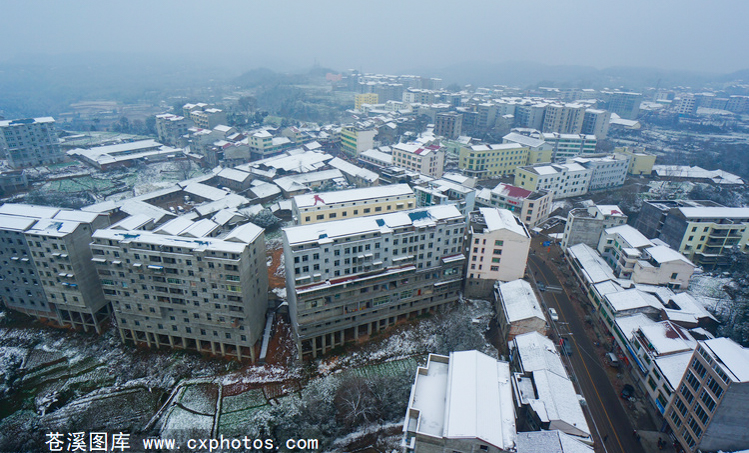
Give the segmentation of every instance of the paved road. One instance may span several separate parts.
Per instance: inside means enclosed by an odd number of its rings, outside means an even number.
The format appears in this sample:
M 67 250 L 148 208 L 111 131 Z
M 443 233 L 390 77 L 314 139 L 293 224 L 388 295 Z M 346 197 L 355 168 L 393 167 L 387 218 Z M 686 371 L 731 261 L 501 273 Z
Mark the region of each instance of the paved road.
M 569 358 L 580 388 L 587 402 L 589 413 L 595 423 L 590 427 L 596 440 L 596 451 L 610 453 L 639 453 L 645 451 L 633 436 L 633 427 L 623 408 L 618 394 L 612 386 L 600 360 L 596 354 L 595 347 L 586 334 L 584 320 L 580 319 L 579 312 L 573 305 L 565 291 L 546 291 L 541 294 L 547 306 L 555 308 L 559 315 L 558 330 L 572 342 L 573 355 Z M 534 278 L 548 286 L 563 286 L 548 264 L 534 253 L 529 258 L 529 268 Z M 564 335 L 567 331 L 571 335 Z

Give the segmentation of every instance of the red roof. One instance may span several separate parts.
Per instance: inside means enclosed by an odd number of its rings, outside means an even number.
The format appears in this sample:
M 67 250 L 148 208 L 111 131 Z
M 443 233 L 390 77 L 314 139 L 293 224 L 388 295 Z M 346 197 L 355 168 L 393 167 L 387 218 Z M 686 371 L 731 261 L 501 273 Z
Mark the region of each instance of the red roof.
M 507 184 L 503 184 L 503 188 L 502 193 L 509 197 L 518 198 L 526 198 L 533 192 L 522 188 Z

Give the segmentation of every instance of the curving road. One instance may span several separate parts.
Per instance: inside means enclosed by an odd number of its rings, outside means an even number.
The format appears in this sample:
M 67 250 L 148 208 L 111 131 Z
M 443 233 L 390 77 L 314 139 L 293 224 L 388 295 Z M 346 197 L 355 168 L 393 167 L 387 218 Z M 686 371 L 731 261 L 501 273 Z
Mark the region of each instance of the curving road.
M 596 353 L 595 348 L 585 331 L 584 319 L 580 319 L 580 310 L 574 306 L 565 290 L 554 290 L 554 288 L 564 288 L 550 267 L 557 264 L 548 263 L 537 254 L 531 254 L 528 261 L 529 269 L 536 280 L 545 284 L 550 290 L 540 293 L 546 306 L 555 308 L 560 316 L 555 326 L 558 333 L 567 338 L 571 342 L 573 354 L 566 358 L 574 371 L 573 381 L 577 380 L 577 386 L 587 402 L 590 427 L 596 443 L 595 448 L 596 452 L 617 453 L 639 453 L 644 451 L 641 444 L 633 437 L 633 427 L 625 412 L 618 394 L 612 385 Z M 546 255 L 546 248 L 533 247 L 540 254 Z

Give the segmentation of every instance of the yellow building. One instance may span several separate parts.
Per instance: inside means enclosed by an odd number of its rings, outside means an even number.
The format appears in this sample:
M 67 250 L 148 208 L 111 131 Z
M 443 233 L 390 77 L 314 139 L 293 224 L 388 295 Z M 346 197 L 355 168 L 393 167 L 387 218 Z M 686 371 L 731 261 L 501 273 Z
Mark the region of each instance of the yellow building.
M 377 134 L 377 130 L 364 128 L 357 125 L 343 126 L 340 134 L 341 140 L 341 148 L 344 152 L 357 157 L 361 152 L 374 148 L 374 138 Z
M 639 175 L 649 175 L 652 173 L 656 158 L 655 155 L 644 152 L 644 148 L 635 148 L 623 147 L 621 148 L 616 148 L 614 152 L 627 156 L 630 160 L 628 170 L 628 174 Z
M 379 99 L 378 94 L 374 93 L 364 93 L 360 94 L 355 94 L 355 110 L 361 110 L 362 104 L 377 104 Z
M 468 147 L 461 147 L 459 157 L 459 168 L 463 170 L 466 175 L 479 178 L 486 178 L 513 173 L 517 167 L 528 165 L 529 148 L 515 143 L 505 143 L 503 144 L 475 145 Z M 539 155 L 534 155 L 535 158 L 540 158 Z M 545 153 L 543 150 L 538 153 Z
M 321 193 L 314 193 L 298 195 L 293 198 L 293 214 L 298 225 L 303 225 L 350 218 L 389 213 L 397 211 L 412 209 L 416 208 L 416 201 L 415 194 L 407 184 L 398 184 L 396 185 L 379 186 L 375 188 L 367 188 Z

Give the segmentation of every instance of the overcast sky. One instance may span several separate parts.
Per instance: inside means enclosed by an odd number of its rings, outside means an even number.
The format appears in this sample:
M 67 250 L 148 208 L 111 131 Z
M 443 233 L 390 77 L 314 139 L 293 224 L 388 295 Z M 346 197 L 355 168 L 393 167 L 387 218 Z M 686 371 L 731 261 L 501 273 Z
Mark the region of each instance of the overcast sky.
M 587 65 L 602 68 L 613 66 L 637 66 L 725 73 L 749 67 L 749 0 L 725 0 L 710 2 L 703 0 L 544 0 L 420 1 L 412 0 L 351 1 L 321 0 L 315 1 L 187 0 L 67 1 L 5 0 L 0 9 L 0 60 L 7 60 L 24 53 L 60 54 L 84 52 L 140 52 L 183 54 L 231 54 L 246 61 L 247 70 L 262 65 L 308 67 L 315 63 L 337 69 L 357 68 L 367 72 L 398 72 L 419 67 L 439 67 L 470 61 L 528 61 L 552 64 Z

